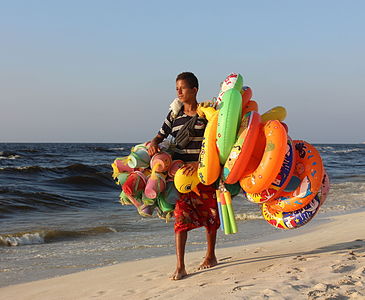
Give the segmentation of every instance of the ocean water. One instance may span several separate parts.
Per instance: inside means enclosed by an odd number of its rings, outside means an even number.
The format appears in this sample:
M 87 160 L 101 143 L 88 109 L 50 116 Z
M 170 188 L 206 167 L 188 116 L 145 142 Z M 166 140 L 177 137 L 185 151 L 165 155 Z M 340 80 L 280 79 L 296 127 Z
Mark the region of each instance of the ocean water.
M 174 244 L 173 222 L 167 223 L 157 218 L 141 218 L 133 207 L 120 205 L 118 199 L 120 189 L 111 178 L 111 164 L 115 158 L 127 155 L 134 144 L 122 143 L 117 144 L 35 143 L 1 143 L 0 148 L 0 287 L 13 284 L 50 277 L 126 261 L 171 254 L 175 253 Z M 328 197 L 319 214 L 344 212 L 365 207 L 365 144 L 321 144 L 316 146 L 320 152 L 331 181 L 331 189 Z M 217 248 L 244 244 L 258 237 L 268 237 L 280 230 L 271 226 L 263 219 L 258 205 L 248 202 L 241 193 L 232 200 L 238 222 L 239 232 L 233 235 L 218 234 Z M 187 251 L 205 249 L 205 236 L 204 229 L 198 229 L 189 233 Z

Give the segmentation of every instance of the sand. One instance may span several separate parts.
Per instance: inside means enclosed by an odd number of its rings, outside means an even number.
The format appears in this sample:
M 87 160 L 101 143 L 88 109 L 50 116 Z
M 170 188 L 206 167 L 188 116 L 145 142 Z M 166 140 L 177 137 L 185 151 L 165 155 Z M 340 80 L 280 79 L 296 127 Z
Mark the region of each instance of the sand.
M 218 265 L 210 269 L 198 271 L 197 267 L 202 260 L 204 252 L 186 253 L 187 270 L 190 275 L 179 282 L 167 279 L 175 267 L 175 256 L 167 256 L 124 263 L 54 278 L 0 288 L 0 299 L 123 299 L 293 299 L 365 299 L 365 211 L 358 211 L 350 214 L 328 217 L 320 215 L 310 223 L 298 230 L 283 231 L 272 237 L 270 241 L 257 240 L 253 243 L 236 247 L 217 249 Z

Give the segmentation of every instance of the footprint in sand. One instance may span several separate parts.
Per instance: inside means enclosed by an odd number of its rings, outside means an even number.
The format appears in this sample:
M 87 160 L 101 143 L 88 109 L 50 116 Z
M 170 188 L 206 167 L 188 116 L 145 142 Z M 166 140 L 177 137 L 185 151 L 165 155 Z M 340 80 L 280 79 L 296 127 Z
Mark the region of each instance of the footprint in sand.
M 332 265 L 331 268 L 332 268 L 332 272 L 337 273 L 342 273 L 349 272 L 355 269 L 356 268 L 355 265 L 350 265 L 341 264 L 337 265 Z
M 248 284 L 246 285 L 241 285 L 234 287 L 232 291 L 234 292 L 239 291 L 244 289 L 248 289 L 250 287 L 255 286 L 252 284 Z
M 218 259 L 219 262 L 229 260 L 233 258 L 230 256 L 228 257 L 226 257 Z
M 258 271 L 265 272 L 272 269 L 274 265 L 272 264 L 269 265 L 259 269 L 260 270 Z
M 293 268 L 292 269 L 287 271 L 286 273 L 290 274 L 292 273 L 296 274 L 294 273 L 302 273 L 303 271 L 301 268 L 295 267 Z
M 356 281 L 352 279 L 352 276 L 345 276 L 347 277 L 343 278 L 338 281 L 338 285 L 355 285 Z
M 299 255 L 294 258 L 293 259 L 293 260 L 302 261 L 307 261 L 312 260 L 320 257 L 318 256 L 308 256 L 304 257 L 300 255 Z
M 358 268 L 358 269 L 354 271 L 354 274 L 361 276 L 365 276 L 365 267 L 362 267 Z
M 347 299 L 347 297 L 343 297 L 342 295 L 337 294 L 336 290 L 340 288 L 339 286 L 330 284 L 318 283 L 313 287 L 314 289 L 308 292 L 308 300 L 321 299 Z

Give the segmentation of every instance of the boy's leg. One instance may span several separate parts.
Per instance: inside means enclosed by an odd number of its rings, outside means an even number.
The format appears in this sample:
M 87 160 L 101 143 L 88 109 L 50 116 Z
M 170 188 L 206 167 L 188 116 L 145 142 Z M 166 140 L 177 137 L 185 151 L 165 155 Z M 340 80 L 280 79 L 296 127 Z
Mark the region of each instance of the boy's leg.
M 175 233 L 175 240 L 176 250 L 177 264 L 176 269 L 172 276 L 171 275 L 171 279 L 176 280 L 177 280 L 181 279 L 187 275 L 184 262 L 185 247 L 187 238 L 187 231 L 181 231 Z
M 207 246 L 207 252 L 204 260 L 200 266 L 199 265 L 199 270 L 209 268 L 214 266 L 217 265 L 217 260 L 215 254 L 215 249 L 216 239 L 217 229 L 210 229 L 210 232 L 207 228 L 206 230 Z

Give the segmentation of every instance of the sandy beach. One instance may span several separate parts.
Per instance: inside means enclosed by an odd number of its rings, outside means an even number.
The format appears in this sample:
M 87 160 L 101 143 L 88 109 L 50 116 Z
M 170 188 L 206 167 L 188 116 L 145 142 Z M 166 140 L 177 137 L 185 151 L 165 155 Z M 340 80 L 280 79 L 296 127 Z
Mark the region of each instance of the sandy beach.
M 250 244 L 237 247 L 217 249 L 219 264 L 211 269 L 198 271 L 197 267 L 204 256 L 204 252 L 186 253 L 186 259 L 189 276 L 179 281 L 168 280 L 168 276 L 175 268 L 175 256 L 167 256 L 124 263 L 54 278 L 0 288 L 0 299 L 154 299 L 325 299 L 365 299 L 365 227 L 365 211 L 358 211 L 350 214 L 332 216 L 320 216 L 299 230 L 281 231 L 269 241 L 257 240 Z

